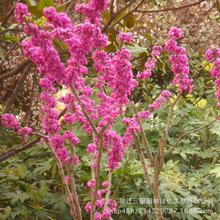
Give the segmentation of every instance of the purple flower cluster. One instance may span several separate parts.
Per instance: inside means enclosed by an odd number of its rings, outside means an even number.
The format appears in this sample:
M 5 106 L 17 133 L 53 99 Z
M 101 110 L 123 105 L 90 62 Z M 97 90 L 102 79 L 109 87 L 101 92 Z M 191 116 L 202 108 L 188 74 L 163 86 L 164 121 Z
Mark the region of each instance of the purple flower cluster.
M 20 122 L 15 118 L 13 114 L 6 114 L 8 113 L 4 114 L 1 116 L 1 121 L 2 125 L 3 125 L 10 128 L 14 130 L 17 129 L 21 128 L 20 127 Z
M 111 147 L 108 151 L 108 166 L 106 167 L 114 169 L 118 169 L 119 162 L 122 160 L 124 152 L 125 152 L 124 147 L 122 140 L 122 139 L 119 134 L 118 134 L 113 130 L 106 130 L 104 133 L 105 144 L 106 142 L 111 143 Z
M 171 61 L 172 65 L 172 70 L 176 75 L 172 82 L 173 82 L 174 85 L 178 85 L 180 93 L 181 93 L 185 90 L 187 90 L 190 94 L 194 86 L 191 84 L 193 80 L 189 78 L 188 58 L 186 54 L 186 49 L 181 46 L 178 46 L 176 39 L 180 39 L 182 36 L 181 31 L 180 29 L 176 27 L 172 27 L 169 32 L 169 35 L 170 39 L 166 42 L 165 46 L 165 50 L 172 52 L 172 54 L 169 59 Z
M 24 128 L 20 128 L 18 131 L 18 133 L 24 135 L 24 137 L 26 137 L 33 131 L 32 128 L 28 127 L 22 127 Z
M 17 19 L 19 23 L 20 24 L 24 22 L 26 21 L 24 20 L 26 20 L 24 16 L 31 17 L 31 15 L 32 14 L 28 13 L 28 8 L 25 4 L 19 3 L 18 3 L 15 8 L 14 11 L 14 12 L 17 17 Z
M 76 11 L 80 11 L 87 17 L 87 21 L 88 21 L 95 24 L 99 26 L 100 24 L 100 12 L 105 11 L 108 4 L 108 0 L 90 0 L 92 1 L 88 4 L 79 4 L 75 6 Z
M 15 118 L 13 114 L 10 114 L 6 113 L 1 116 L 1 121 L 2 125 L 10 128 L 14 130 L 18 130 L 18 133 L 24 136 L 25 137 L 26 137 L 33 131 L 32 128 L 28 127 L 24 127 L 22 128 L 19 121 Z
M 89 153 L 93 152 L 97 150 L 97 146 L 95 144 L 91 143 L 92 144 L 88 144 L 87 147 L 86 151 Z
M 155 102 L 149 105 L 149 108 L 156 109 L 157 109 L 161 108 L 162 104 L 162 102 L 166 102 L 167 99 L 171 97 L 172 94 L 167 90 L 163 90 L 160 95 L 156 100 Z
M 211 76 L 215 79 L 215 87 L 218 89 L 215 95 L 216 96 L 218 101 L 217 106 L 218 109 L 220 106 L 220 48 L 216 48 L 212 47 L 206 51 L 205 56 L 210 61 L 214 59 L 214 65 L 212 69 L 210 70 Z
M 147 69 L 142 72 L 138 72 L 137 77 L 138 78 L 142 79 L 143 80 L 151 76 L 152 72 L 152 69 L 154 69 L 157 61 L 158 60 L 154 57 L 149 57 L 147 60 L 147 61 L 144 66 L 146 66 L 144 67 Z M 163 50 L 164 49 L 160 46 L 154 46 L 152 51 L 151 54 L 153 56 L 160 56 L 160 55 Z
M 120 40 L 118 41 L 123 41 L 130 44 L 132 41 L 132 34 L 129 32 L 120 32 L 119 35 L 118 39 Z

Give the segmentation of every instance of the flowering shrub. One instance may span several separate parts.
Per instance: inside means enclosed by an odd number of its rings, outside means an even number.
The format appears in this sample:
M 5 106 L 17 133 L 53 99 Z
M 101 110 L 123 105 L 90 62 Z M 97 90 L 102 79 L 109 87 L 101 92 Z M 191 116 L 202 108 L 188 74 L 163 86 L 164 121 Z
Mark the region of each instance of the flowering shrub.
M 45 24 L 40 27 L 34 24 L 30 18 L 27 6 L 21 3 L 17 4 L 15 11 L 19 23 L 25 23 L 24 32 L 31 37 L 22 41 L 23 52 L 37 67 L 42 76 L 39 84 L 43 90 L 40 97 L 43 103 L 44 117 L 42 121 L 42 125 L 44 132 L 40 133 L 43 142 L 47 144 L 57 163 L 71 209 L 71 213 L 74 219 L 82 219 L 81 210 L 83 208 L 90 213 L 90 219 L 109 219 L 117 207 L 117 203 L 114 199 L 110 199 L 112 172 L 118 168 L 125 152 L 125 148 L 131 145 L 132 141 L 136 143 L 147 182 L 153 191 L 154 199 L 159 199 L 159 175 L 163 166 L 163 157 L 164 143 L 168 130 L 174 106 L 184 91 L 191 93 L 193 87 L 189 72 L 187 52 L 183 46 L 179 46 L 177 40 L 182 37 L 181 29 L 174 27 L 170 29 L 168 40 L 164 47 L 154 46 L 151 55 L 145 63 L 145 71 L 137 73 L 137 78 L 144 80 L 152 75 L 152 71 L 157 63 L 157 57 L 167 51 L 172 53 L 169 59 L 172 65 L 172 70 L 176 75 L 172 82 L 174 86 L 178 85 L 178 95 L 174 96 L 175 100 L 170 113 L 164 135 L 159 141 L 158 152 L 153 159 L 142 125 L 143 121 L 149 118 L 155 109 L 159 109 L 173 94 L 168 90 L 163 90 L 155 101 L 148 106 L 149 110 L 138 112 L 136 106 L 130 102 L 129 97 L 139 81 L 133 76 L 130 51 L 122 44 L 133 42 L 131 33 L 120 32 L 119 36 L 122 46 L 116 52 L 108 53 L 102 48 L 108 45 L 108 37 L 100 32 L 100 12 L 105 11 L 108 1 L 104 0 L 100 1 L 93 0 L 88 4 L 81 4 L 76 6 L 76 11 L 80 11 L 87 17 L 84 23 L 72 26 L 71 19 L 64 13 L 57 13 L 53 7 L 46 7 L 43 12 L 46 19 Z M 87 203 L 85 207 L 81 207 L 77 192 L 74 174 L 75 167 L 81 160 L 76 154 L 76 149 L 81 140 L 74 134 L 73 127 L 75 122 L 80 124 L 90 137 L 92 143 L 88 144 L 86 151 L 90 154 L 93 161 L 91 168 L 91 179 L 87 182 L 87 186 L 91 191 L 91 201 Z M 21 128 L 17 119 L 12 114 L 3 114 L 1 120 L 3 125 L 15 130 L 25 137 L 31 134 L 33 128 L 25 127 Z M 215 82 L 218 91 L 216 95 L 220 103 L 220 85 L 219 80 L 220 50 L 216 49 L 216 56 L 213 49 L 209 49 L 206 53 L 207 60 L 215 59 L 215 64 L 211 72 L 213 78 L 217 78 Z M 84 76 L 88 74 L 88 58 L 91 55 L 97 75 L 94 87 L 86 84 Z M 53 43 L 55 39 L 61 40 L 66 46 L 70 55 L 65 64 L 61 59 L 58 52 Z M 57 107 L 58 102 L 64 103 L 66 111 L 62 119 L 69 129 L 61 133 L 61 124 L 59 120 Z M 117 133 L 113 128 L 116 118 L 120 118 L 126 127 L 125 132 L 121 134 Z M 109 173 L 108 179 L 101 184 L 107 189 L 100 189 L 100 173 L 102 168 L 108 168 Z M 146 165 L 138 136 L 140 132 L 146 148 L 147 155 L 151 165 Z M 69 91 L 69 92 L 57 99 L 55 97 L 57 90 L 54 85 L 56 82 Z M 153 184 L 148 172 L 148 166 L 154 166 L 155 179 Z M 134 112 L 132 117 L 126 117 L 126 105 L 132 105 Z M 106 164 L 102 164 L 102 158 L 105 153 L 109 156 Z M 97 95 L 98 103 L 92 98 L 93 94 Z M 104 85 L 108 89 L 108 93 L 103 89 Z M 70 149 L 67 148 L 66 139 L 69 143 Z M 162 212 L 160 211 L 157 216 L 158 220 Z M 159 203 L 154 208 L 161 208 Z

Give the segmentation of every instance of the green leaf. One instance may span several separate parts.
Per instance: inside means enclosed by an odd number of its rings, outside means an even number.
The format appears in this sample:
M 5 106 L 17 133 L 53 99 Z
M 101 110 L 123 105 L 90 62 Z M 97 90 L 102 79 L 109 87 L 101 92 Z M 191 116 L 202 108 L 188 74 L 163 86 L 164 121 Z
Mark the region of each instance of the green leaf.
M 217 166 L 215 168 L 209 171 L 209 173 L 214 174 L 215 174 L 216 178 L 219 178 L 220 176 L 220 164 L 216 164 L 215 166 Z
M 29 6 L 36 6 L 36 4 L 34 0 L 25 0 L 26 4 Z
M 59 12 L 64 12 L 68 4 L 72 2 L 70 1 L 68 1 L 66 2 L 61 5 L 57 7 L 56 6 L 56 10 L 59 14 Z
M 28 9 L 30 13 L 38 18 L 39 18 L 43 16 L 43 12 L 39 10 L 38 6 L 29 6 Z
M 116 42 L 116 33 L 114 29 L 112 27 L 108 32 L 108 37 L 109 41 L 113 43 L 114 42 Z
M 117 15 L 115 19 L 114 19 L 112 23 L 116 22 L 118 20 L 123 17 L 126 13 L 127 12 L 123 11 L 118 15 Z
M 129 45 L 126 45 L 125 48 L 128 49 L 131 53 L 132 54 L 138 55 L 144 52 L 148 53 L 147 48 L 139 46 L 139 45 L 133 43 L 133 46 Z
M 38 8 L 40 11 L 44 11 L 42 10 L 46 7 L 51 7 L 49 6 L 55 7 L 55 5 L 53 1 L 54 0 L 41 0 L 38 6 Z
M 4 53 L 1 46 L 0 47 L 0 58 L 5 61 Z
M 7 16 L 4 16 L 0 17 L 0 22 L 4 22 L 7 18 Z
M 103 12 L 102 13 L 103 18 L 104 16 L 105 21 L 108 21 L 110 17 L 110 12 L 109 11 L 105 11 Z
M 153 39 L 152 35 L 148 33 L 145 33 L 145 35 L 148 39 L 150 42 L 151 44 L 153 40 Z
M 4 36 L 4 40 L 13 41 L 18 41 L 19 39 L 19 38 L 12 36 Z
M 130 29 L 131 28 L 135 25 L 136 22 L 134 14 L 130 14 L 124 18 L 123 23 L 126 27 Z
M 196 219 L 202 219 L 202 217 L 195 212 L 193 212 L 193 208 L 191 214 L 190 212 L 191 216 L 192 216 Z M 196 210 L 196 209 L 195 208 L 195 210 Z

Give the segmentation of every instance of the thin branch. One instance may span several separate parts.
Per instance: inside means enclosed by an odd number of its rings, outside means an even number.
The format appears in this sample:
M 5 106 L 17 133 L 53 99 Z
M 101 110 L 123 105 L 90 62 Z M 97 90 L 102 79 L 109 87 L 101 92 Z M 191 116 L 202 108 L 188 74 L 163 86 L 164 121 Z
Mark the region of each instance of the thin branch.
M 36 139 L 30 142 L 18 145 L 11 148 L 7 151 L 2 153 L 0 156 L 0 162 L 1 162 L 16 154 L 29 148 L 32 147 L 32 146 L 40 141 L 40 137 L 37 137 Z
M 15 146 L 11 148 L 7 151 L 2 153 L 0 156 L 0 162 L 1 162 L 20 152 L 32 147 L 37 143 L 40 141 L 41 137 L 42 136 L 38 136 L 37 138 L 32 141 L 18 145 Z M 64 109 L 59 115 L 58 117 L 59 119 L 66 113 L 67 109 Z
M 113 27 L 126 17 L 130 14 L 134 12 L 143 4 L 145 0 L 142 0 L 135 8 L 128 12 L 123 16 L 116 21 L 108 27 L 107 26 L 106 31 Z M 132 3 L 134 2 L 133 0 Z
M 134 12 L 143 13 L 152 13 L 163 12 L 175 10 L 178 10 L 194 6 L 199 4 L 205 1 L 206 0 L 201 0 L 198 2 L 192 3 L 187 5 L 174 8 L 170 8 L 155 10 L 143 10 L 145 11 L 141 10 L 137 10 Z
M 179 93 L 176 97 L 172 104 L 171 105 L 169 113 L 167 119 L 167 123 L 163 133 L 163 135 L 161 139 L 161 141 L 162 139 L 164 143 L 165 142 L 166 136 L 167 136 L 171 121 L 174 109 L 175 106 L 177 102 L 181 96 L 181 93 Z
M 126 161 L 126 162 L 123 167 L 123 174 L 115 190 L 111 200 L 113 201 L 118 192 L 119 188 L 123 181 L 125 177 L 126 168 L 130 160 L 130 153 L 132 152 L 130 152 Z M 132 147 L 131 151 L 133 149 Z
M 106 195 L 105 198 L 105 202 L 103 207 L 103 211 L 106 207 L 107 208 L 108 203 L 110 194 L 111 192 L 110 187 L 111 189 L 112 177 L 112 173 L 113 169 L 111 167 L 108 174 L 108 184 L 109 182 L 107 189 Z
M 192 78 L 197 77 L 197 76 L 200 72 L 204 70 L 204 68 L 214 61 L 214 57 L 213 59 L 209 61 L 203 66 L 192 75 Z
M 6 16 L 8 17 L 3 21 L 2 26 L 3 27 L 6 23 L 10 17 L 13 13 L 14 12 L 14 8 L 20 1 L 21 3 L 21 0 L 17 0 L 17 1 L 14 5 Z
M 23 70 L 23 68 L 24 68 L 29 64 L 32 62 L 30 60 L 26 60 L 24 61 L 14 69 L 13 70 L 6 73 L 0 75 L 0 82 L 5 79 L 17 74 Z
M 9 112 L 9 111 L 15 100 L 27 76 L 32 65 L 33 64 L 29 64 L 24 71 L 24 72 L 21 78 L 15 88 L 12 94 L 12 95 L 9 100 L 5 108 L 3 113 L 5 113 Z
M 104 139 L 103 134 L 102 132 L 101 135 L 99 139 L 99 144 L 98 153 L 97 164 L 95 176 L 95 185 L 92 191 L 93 195 L 92 201 L 91 202 L 90 219 L 90 220 L 94 220 L 95 204 L 96 199 L 97 201 L 97 194 L 99 186 L 100 177 L 101 169 L 101 161 L 103 150 L 103 143 Z
M 182 138 L 186 136 L 187 135 L 194 133 L 206 127 L 207 127 L 212 124 L 218 120 L 219 116 L 214 120 L 205 125 L 191 131 L 185 133 L 181 135 L 180 136 L 176 142 L 170 150 L 164 154 L 165 157 L 171 153 L 178 145 Z
M 151 189 L 153 189 L 153 183 L 151 181 L 150 176 L 147 170 L 145 160 L 144 155 L 141 148 L 140 142 L 136 133 L 134 132 L 136 131 L 132 131 L 132 133 L 134 137 L 136 144 L 140 160 L 141 161 L 145 176 L 147 182 Z
M 90 118 L 83 105 L 81 105 L 81 101 L 79 96 L 75 88 L 75 87 L 72 86 L 71 89 L 72 87 L 72 91 L 76 98 L 78 102 L 82 109 L 82 113 L 83 112 L 85 117 L 86 117 L 90 124 L 95 134 L 96 134 L 99 138 L 100 134 L 97 130 L 96 127 L 93 122 L 91 118 Z
M 71 192 L 65 178 L 65 174 L 63 169 L 62 166 L 61 162 L 54 149 L 47 140 L 46 143 L 48 147 L 56 161 L 56 163 L 58 167 L 59 171 L 63 184 L 64 188 L 69 199 L 69 203 L 72 211 L 73 211 L 74 219 L 78 219 L 76 211 L 74 206 L 75 206 L 73 199 L 71 195 Z
M 146 148 L 147 155 L 150 161 L 153 162 L 153 157 L 151 153 L 147 138 L 143 129 L 141 121 L 139 117 L 137 109 L 133 103 L 132 106 L 136 115 L 136 118 L 138 123 L 140 127 L 141 133 L 144 143 L 144 144 Z
M 81 220 L 82 218 L 81 214 L 81 210 L 79 201 L 77 192 L 76 188 L 75 179 L 73 173 L 73 171 L 71 169 L 71 164 L 69 167 L 68 165 L 64 160 L 65 167 L 67 172 L 69 176 L 70 186 L 71 191 L 73 195 L 73 202 L 75 206 L 76 210 L 75 209 L 76 213 L 76 214 L 78 218 L 79 219 Z
M 0 30 L 0 35 L 1 35 L 7 32 L 14 31 L 23 31 L 23 29 L 19 28 L 7 28 L 9 29 L 5 29 L 1 31 Z
M 112 0 L 110 7 L 110 16 L 109 20 L 102 29 L 102 33 L 104 33 L 112 27 L 111 23 L 112 23 L 115 18 L 122 12 L 131 6 L 136 0 L 133 0 L 131 1 L 127 4 L 121 9 L 118 12 L 114 13 L 113 12 L 113 4 L 114 0 Z

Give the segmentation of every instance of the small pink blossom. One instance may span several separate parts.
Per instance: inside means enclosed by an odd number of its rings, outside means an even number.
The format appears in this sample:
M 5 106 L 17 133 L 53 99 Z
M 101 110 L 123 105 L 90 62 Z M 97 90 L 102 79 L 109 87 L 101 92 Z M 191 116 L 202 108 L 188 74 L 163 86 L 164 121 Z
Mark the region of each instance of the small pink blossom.
M 7 114 L 3 114 L 1 117 L 1 121 L 2 125 L 7 126 L 5 127 L 9 127 L 14 130 L 17 129 L 21 128 L 20 127 L 20 124 L 18 120 L 13 116 L 15 115 L 9 114 L 5 113 Z
M 74 115 L 71 113 L 67 113 L 65 114 L 64 114 L 63 118 L 65 123 L 69 124 L 73 122 L 74 120 Z
M 132 34 L 129 32 L 120 32 L 119 35 L 119 41 L 123 41 L 129 43 L 129 45 L 132 41 Z
M 102 187 L 107 187 L 109 183 L 108 182 L 107 180 L 102 183 Z
M 86 212 L 90 212 L 91 208 L 91 204 L 92 203 L 88 202 L 85 207 Z
M 95 179 L 92 179 L 88 181 L 87 184 L 88 187 L 91 188 L 95 186 Z
M 98 212 L 95 212 L 94 216 L 95 220 L 102 220 L 102 214 Z
M 24 137 L 26 137 L 32 132 L 32 128 L 28 127 L 24 127 L 20 129 L 19 128 L 18 133 L 24 135 Z
M 181 28 L 180 30 L 179 28 L 174 26 L 174 27 L 171 28 L 168 34 L 169 34 L 169 37 L 173 39 L 180 39 L 182 36 Z
M 86 151 L 89 153 L 93 152 L 97 150 L 97 146 L 95 144 L 91 143 L 87 145 L 87 147 Z

